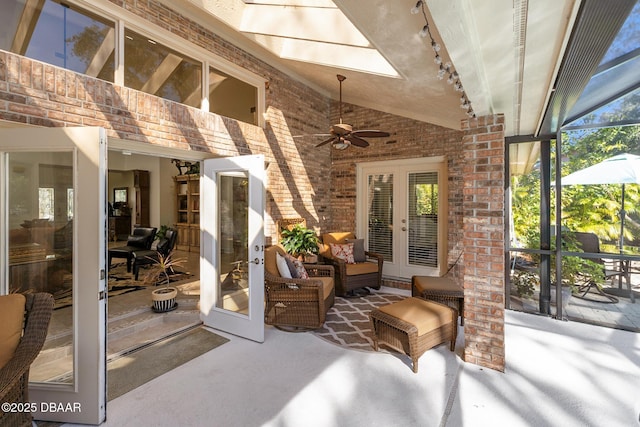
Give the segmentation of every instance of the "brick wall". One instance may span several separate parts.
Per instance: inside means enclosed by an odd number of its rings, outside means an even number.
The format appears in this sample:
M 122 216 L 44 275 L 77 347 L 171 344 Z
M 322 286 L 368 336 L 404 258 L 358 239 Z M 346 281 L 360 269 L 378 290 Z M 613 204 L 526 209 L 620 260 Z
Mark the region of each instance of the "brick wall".
M 469 248 L 455 270 L 459 276 L 464 272 L 465 292 L 468 296 L 465 358 L 469 361 L 501 370 L 504 366 L 503 325 L 503 271 L 500 266 L 504 232 L 502 185 L 503 156 L 502 119 L 492 117 L 465 122 L 459 131 L 347 104 L 343 110 L 344 121 L 362 129 L 379 129 L 391 132 L 390 138 L 370 139 L 371 146 L 364 150 L 353 148 L 343 151 L 332 150 L 329 146 L 315 149 L 316 140 L 294 139 L 292 135 L 325 132 L 338 120 L 337 104 L 220 38 L 212 31 L 184 18 L 157 2 L 128 0 L 113 2 L 159 26 L 265 78 L 269 83 L 266 93 L 267 123 L 264 129 L 222 117 L 5 52 L 0 51 L 0 120 L 39 126 L 103 126 L 110 137 L 156 145 L 208 152 L 216 156 L 231 156 L 243 154 L 264 154 L 268 164 L 267 177 L 265 231 L 267 236 L 275 235 L 275 219 L 304 216 L 308 225 L 322 231 L 355 229 L 355 164 L 360 162 L 446 155 L 448 165 L 449 243 L 449 264 L 456 262 L 463 248 Z
M 465 337 L 465 346 L 464 357 L 466 361 L 504 372 L 505 361 L 504 344 L 504 302 L 505 268 L 504 238 L 505 234 L 504 189 L 505 182 L 504 171 L 504 116 L 496 115 L 467 120 L 461 124 L 464 132 L 463 147 L 465 157 L 463 201 L 464 214 L 463 239 L 464 247 Z
M 351 147 L 345 150 L 332 150 L 331 185 L 331 205 L 334 213 L 327 225 L 329 231 L 346 230 L 354 230 L 356 225 L 355 211 L 356 205 L 356 163 L 405 159 L 420 157 L 446 156 L 448 171 L 448 264 L 452 265 L 457 261 L 462 249 L 462 225 L 463 221 L 462 188 L 464 154 L 462 148 L 463 132 L 434 125 L 349 104 L 343 104 L 343 121 L 354 126 L 354 129 L 375 129 L 387 131 L 391 134 L 388 138 L 369 138 L 370 146 L 365 149 Z M 332 103 L 332 119 L 335 124 L 339 119 L 338 104 Z M 409 288 L 408 283 L 403 286 L 398 282 L 389 282 L 389 286 Z M 451 272 L 457 274 L 460 262 Z M 331 150 L 328 146 L 324 150 Z
M 310 225 L 316 227 L 326 218 L 330 205 L 327 172 L 330 168 L 330 153 L 313 150 L 313 140 L 293 139 L 296 134 L 325 132 L 329 125 L 329 99 L 225 41 L 210 30 L 179 15 L 158 2 L 126 0 L 113 3 L 172 33 L 184 38 L 268 80 L 266 93 L 267 123 L 264 129 L 226 118 L 140 92 L 5 52 L 0 51 L 0 120 L 39 126 L 101 126 L 107 129 L 108 137 L 176 148 L 209 152 L 216 156 L 229 156 L 245 154 L 264 154 L 268 163 L 265 231 L 267 236 L 275 235 L 275 220 L 286 217 L 305 217 Z

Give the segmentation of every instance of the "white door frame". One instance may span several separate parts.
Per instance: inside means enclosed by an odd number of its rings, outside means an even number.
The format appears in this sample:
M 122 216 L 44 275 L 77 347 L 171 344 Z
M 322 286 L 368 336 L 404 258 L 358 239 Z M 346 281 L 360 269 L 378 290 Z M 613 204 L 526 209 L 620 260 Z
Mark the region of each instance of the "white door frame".
M 414 275 L 442 276 L 446 271 L 447 257 L 448 185 L 447 161 L 445 156 L 430 157 L 358 163 L 356 167 L 356 233 L 358 237 L 364 238 L 366 247 L 368 247 L 367 175 L 374 174 L 393 174 L 393 206 L 394 212 L 392 250 L 394 259 L 385 259 L 383 272 L 386 276 L 407 279 Z M 409 208 L 409 202 L 407 198 L 408 180 L 409 174 L 418 172 L 438 172 L 438 231 L 437 236 L 438 262 L 435 268 L 413 266 L 408 263 L 408 233 L 402 229 L 408 225 L 400 221 L 406 219 Z
M 73 274 L 73 378 L 72 384 L 60 383 L 32 383 L 29 387 L 30 402 L 36 403 L 34 416 L 38 419 L 51 421 L 93 424 L 100 424 L 105 420 L 106 408 L 106 293 L 106 163 L 107 141 L 104 129 L 86 127 L 46 128 L 21 127 L 0 130 L 0 150 L 3 154 L 0 169 L 3 183 L 7 175 L 7 152 L 72 152 L 74 171 Z M 8 286 L 8 239 L 5 237 L 0 244 L 2 260 L 0 267 L 2 291 L 6 293 Z M 8 236 L 8 219 L 5 214 L 8 207 L 8 196 L 3 184 L 0 190 L 2 211 L 0 228 L 3 236 Z M 96 234 L 86 235 L 95 230 Z
M 209 159 L 204 161 L 200 182 L 201 234 L 200 271 L 201 305 L 201 318 L 206 326 L 259 342 L 264 342 L 264 193 L 265 163 L 263 155 L 250 155 L 227 158 Z M 222 173 L 227 174 L 240 173 L 248 175 L 248 259 L 248 289 L 249 297 L 247 314 L 224 309 L 218 306 L 215 301 L 221 301 L 221 275 L 218 269 L 220 258 L 220 208 L 218 201 L 220 196 L 219 177 Z

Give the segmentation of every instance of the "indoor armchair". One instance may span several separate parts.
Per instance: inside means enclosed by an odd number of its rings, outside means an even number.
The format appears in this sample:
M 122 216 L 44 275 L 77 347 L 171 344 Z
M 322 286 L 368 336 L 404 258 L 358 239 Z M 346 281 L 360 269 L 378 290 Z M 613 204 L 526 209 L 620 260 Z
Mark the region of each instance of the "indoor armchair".
M 115 247 L 108 250 L 108 267 L 111 268 L 111 262 L 113 258 L 125 258 L 127 263 L 127 272 L 131 272 L 131 268 L 133 257 L 133 252 L 140 250 L 150 250 L 156 234 L 157 228 L 143 227 L 134 227 L 133 233 L 128 237 L 126 246 Z

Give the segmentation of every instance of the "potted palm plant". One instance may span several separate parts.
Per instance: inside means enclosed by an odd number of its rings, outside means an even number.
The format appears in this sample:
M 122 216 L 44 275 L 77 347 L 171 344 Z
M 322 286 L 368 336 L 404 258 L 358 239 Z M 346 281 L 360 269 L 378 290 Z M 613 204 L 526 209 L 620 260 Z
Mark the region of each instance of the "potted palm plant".
M 177 288 L 170 286 L 170 277 L 169 272 L 173 271 L 173 267 L 181 266 L 185 260 L 178 258 L 174 258 L 174 252 L 170 251 L 166 256 L 157 251 L 157 256 L 143 280 L 146 284 L 163 285 L 162 287 L 152 291 L 152 307 L 153 311 L 159 313 L 171 311 L 177 308 L 176 295 L 177 297 Z
M 298 258 L 302 258 L 307 262 L 317 262 L 317 254 L 319 249 L 318 244 L 319 240 L 314 230 L 309 229 L 301 224 L 296 224 L 290 228 L 284 229 L 280 232 L 282 237 L 280 242 L 285 250 L 290 254 Z

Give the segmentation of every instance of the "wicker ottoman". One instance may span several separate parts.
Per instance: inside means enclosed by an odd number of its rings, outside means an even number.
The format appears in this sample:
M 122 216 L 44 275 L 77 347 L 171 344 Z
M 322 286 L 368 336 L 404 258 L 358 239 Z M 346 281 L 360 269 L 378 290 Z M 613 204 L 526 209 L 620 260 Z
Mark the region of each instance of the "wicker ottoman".
M 412 359 L 413 371 L 418 372 L 418 358 L 428 350 L 445 342 L 450 341 L 450 350 L 454 352 L 457 335 L 457 310 L 442 304 L 416 297 L 411 297 L 399 302 L 380 307 L 371 311 L 370 317 L 373 333 L 373 349 L 378 352 L 379 344 L 384 344 L 398 351 L 405 353 Z
M 458 310 L 460 317 L 460 324 L 464 326 L 464 288 L 452 279 L 447 277 L 412 276 L 412 296 L 417 296 L 447 305 Z

